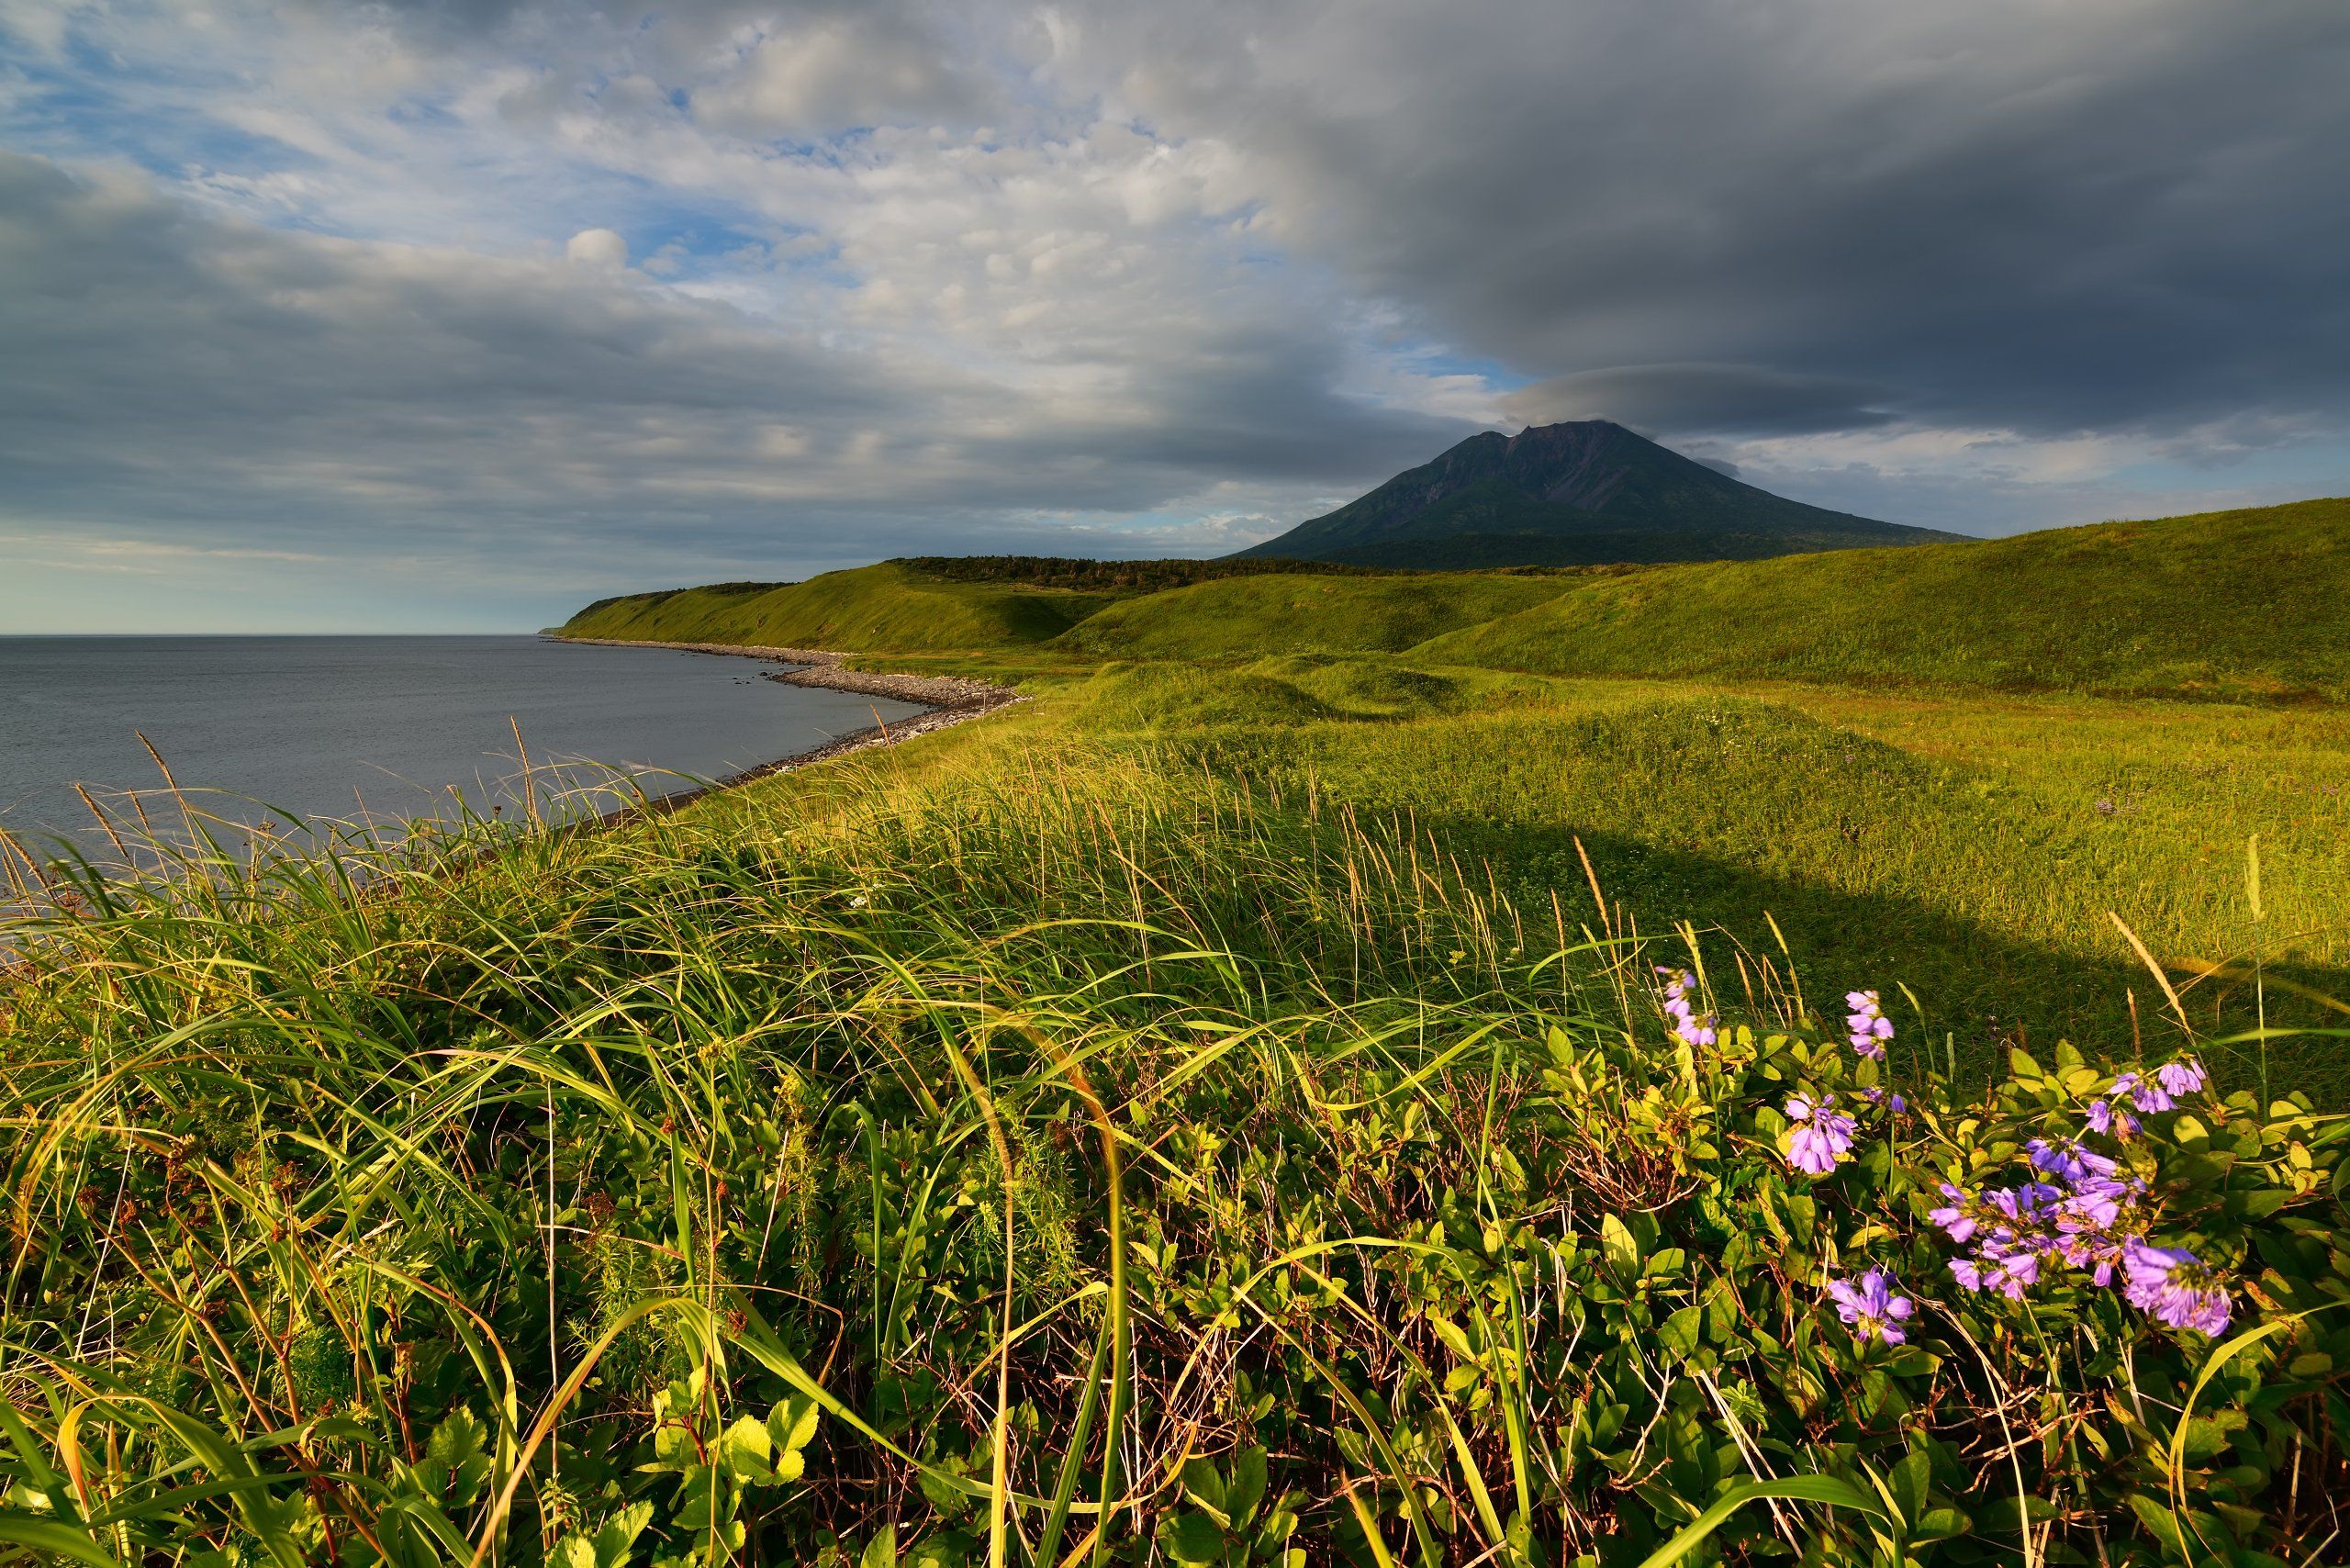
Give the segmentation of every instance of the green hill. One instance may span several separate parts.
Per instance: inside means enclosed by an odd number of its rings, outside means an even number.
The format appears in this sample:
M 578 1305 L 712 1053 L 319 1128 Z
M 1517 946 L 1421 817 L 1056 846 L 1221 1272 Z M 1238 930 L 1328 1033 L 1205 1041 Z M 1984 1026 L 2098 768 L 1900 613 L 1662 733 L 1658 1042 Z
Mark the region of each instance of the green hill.
M 1229 661 L 1272 655 L 1412 652 L 1415 663 L 1551 674 L 1756 678 L 2253 700 L 2350 699 L 2350 644 L 2331 631 L 2350 591 L 2350 499 L 2321 499 L 2274 508 L 2056 530 L 2003 539 L 1559 575 L 1275 572 L 1219 577 L 1155 592 L 1046 586 L 1093 580 L 1064 562 L 1050 572 L 992 566 L 960 579 L 903 561 L 828 574 L 795 585 L 729 584 L 608 599 L 588 607 L 559 629 L 564 634 L 643 640 L 754 644 L 902 654 L 972 653 L 1049 644 L 1056 655 Z
M 1528 609 L 1566 591 L 1575 578 L 1465 575 L 1374 577 L 1304 575 L 1227 578 L 1129 599 L 1106 607 L 1060 637 L 1059 645 L 1084 652 L 1125 657 L 1224 659 L 1274 654 L 1314 654 L 1397 651 L 1458 629 Z
M 2339 632 L 2342 606 L 2350 600 L 2350 499 L 2332 498 L 2260 509 L 2056 530 L 1991 541 L 1672 567 L 1576 582 L 1539 606 L 1437 637 L 1414 650 L 1416 659 L 1557 674 L 1629 674 L 1902 683 L 2263 700 L 2350 698 L 2350 640 Z
M 1756 488 L 1608 421 L 1590 420 L 1528 428 L 1514 438 L 1489 431 L 1471 437 L 1426 465 L 1397 476 L 1355 501 L 1239 554 L 1365 566 L 1449 568 L 1761 558 L 1794 553 L 1926 543 L 1957 536 L 1869 520 L 1795 502 Z
M 956 652 L 989 650 L 1046 642 L 1113 600 L 1117 596 L 994 581 L 946 582 L 901 563 L 890 562 L 828 574 L 792 584 L 728 584 L 619 597 L 592 603 L 555 630 L 563 635 L 631 640 L 722 643 L 854 651 Z

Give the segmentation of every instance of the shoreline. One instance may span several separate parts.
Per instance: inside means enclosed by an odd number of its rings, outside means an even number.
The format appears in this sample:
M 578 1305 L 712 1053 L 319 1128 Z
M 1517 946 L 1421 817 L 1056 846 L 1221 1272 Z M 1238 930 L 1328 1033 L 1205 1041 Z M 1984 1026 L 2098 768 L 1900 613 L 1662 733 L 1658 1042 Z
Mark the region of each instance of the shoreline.
M 763 672 L 767 678 L 791 685 L 838 690 L 919 704 L 924 711 L 897 722 L 876 722 L 714 780 L 550 826 L 559 834 L 606 829 L 671 813 L 720 792 L 948 728 L 1033 699 L 1010 688 L 965 678 L 905 676 L 839 668 L 847 655 L 831 650 L 786 649 L 767 646 L 565 637 L 542 633 L 543 641 L 660 649 L 754 658 L 800 666 Z M 0 858 L 14 879 L 18 862 L 46 887 L 40 861 L 0 829 Z M 6 961 L 5 949 L 0 949 L 0 984 L 17 979 L 23 966 Z M 0 907 L 6 907 L 6 884 L 0 884 Z
M 667 814 L 715 793 L 871 749 L 891 745 L 973 720 L 1031 699 L 1013 689 L 967 678 L 909 676 L 841 668 L 848 655 L 836 651 L 769 646 L 563 636 L 548 632 L 543 640 L 588 645 L 646 648 L 752 658 L 800 666 L 764 672 L 766 678 L 786 684 L 891 699 L 921 705 L 925 711 L 898 723 L 876 722 L 807 749 L 782 756 L 694 789 L 673 792 L 590 819 L 597 826 L 612 827 L 653 814 Z

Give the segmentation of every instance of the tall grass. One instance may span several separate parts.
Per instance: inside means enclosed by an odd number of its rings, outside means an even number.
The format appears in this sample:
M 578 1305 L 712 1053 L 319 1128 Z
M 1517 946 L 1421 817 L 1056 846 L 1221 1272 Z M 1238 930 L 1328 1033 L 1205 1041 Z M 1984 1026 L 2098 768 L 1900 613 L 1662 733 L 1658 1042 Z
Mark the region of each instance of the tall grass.
M 1493 860 L 1506 891 L 1539 902 L 1548 887 L 1580 888 L 1582 855 L 1595 861 L 1611 897 L 1659 924 L 1682 917 L 1751 932 L 1775 918 L 1807 969 L 1837 984 L 1895 972 L 1914 988 L 1974 1065 L 1993 1071 L 2012 1046 L 2125 1036 L 2132 991 L 2144 1002 L 2151 985 L 2109 918 L 2118 913 L 2166 959 L 2210 966 L 2187 996 L 2204 1032 L 2226 1036 L 2261 1018 L 2264 1000 L 2235 961 L 2259 940 L 2268 969 L 2302 989 L 2350 994 L 2350 732 L 2331 713 L 2062 698 L 1940 697 L 1774 686 L 1729 691 L 1688 682 L 1533 680 L 1377 658 L 1279 658 L 1216 673 L 1178 664 L 1112 667 L 1068 700 L 1077 723 L 1185 746 L 1236 775 L 1317 787 L 1371 813 L 1410 813 L 1462 856 Z M 2350 1065 L 2331 1041 L 2311 1036 L 2277 1058 L 2278 1081 L 2335 1104 L 2350 1094 Z M 2267 870 L 2265 921 L 2255 921 L 2242 874 L 2246 843 L 2257 834 Z M 2280 991 L 2289 1021 L 2311 1022 L 2333 1010 Z
M 1409 817 L 1366 817 L 1302 784 L 1282 797 L 1149 754 L 1002 746 L 950 766 L 894 754 L 597 834 L 487 823 L 259 862 L 218 853 L 169 879 L 72 879 L 5 933 L 28 967 L 0 991 L 12 1249 L 0 1324 L 0 1540 L 28 1560 L 140 1562 L 1610 1562 L 1712 1550 L 1866 1554 L 2104 1553 L 2161 1531 L 2122 1506 L 2139 1437 L 2098 1400 L 2179 1401 L 2187 1373 L 2151 1343 L 2126 1378 L 2077 1340 L 2051 1355 L 2045 1395 L 1958 1363 L 1852 1363 L 1815 1346 L 1804 1271 L 1830 1205 L 1784 1189 L 1747 1104 L 1813 1021 L 1784 954 L 1528 902 Z M 2322 1538 L 2346 1475 L 2319 1383 L 2282 1385 L 2251 1429 L 2242 1415 L 2298 1340 L 2235 1357 L 2216 1448 L 2178 1429 L 2199 1488 L 2232 1462 L 2226 1506 L 2274 1515 L 2242 1539 Z M 1698 967 L 1717 1003 L 1773 1040 L 1718 1064 L 1662 1047 L 1649 963 Z M 1964 1513 L 1975 1477 L 2013 1469 L 2028 1495 Z M 2045 1438 L 1985 1458 L 1975 1442 L 2027 1412 Z M 1754 1202 L 1790 1252 L 1731 1240 Z M 2224 1434 L 2251 1430 L 2268 1457 L 2256 1484 Z M 2331 1170 L 2330 1134 L 2300 1130 L 2304 1168 Z M 2170 1531 L 2215 1517 L 2199 1490 Z

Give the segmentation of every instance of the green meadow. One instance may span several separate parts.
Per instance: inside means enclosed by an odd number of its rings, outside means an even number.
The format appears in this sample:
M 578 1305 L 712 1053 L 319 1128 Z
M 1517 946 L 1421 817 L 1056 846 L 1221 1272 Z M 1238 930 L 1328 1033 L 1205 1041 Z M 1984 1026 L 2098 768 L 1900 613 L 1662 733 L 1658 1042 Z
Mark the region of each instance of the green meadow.
M 1516 573 L 1233 575 L 1164 588 L 1075 590 L 1002 580 L 924 582 L 942 602 L 1042 605 L 976 630 L 940 609 L 917 638 L 866 637 L 873 666 L 999 675 L 1044 700 L 1013 722 L 1041 734 L 1112 735 L 1203 760 L 1228 778 L 1260 779 L 1418 821 L 1524 897 L 1595 902 L 1651 932 L 1686 921 L 1778 945 L 1834 984 L 1906 984 L 1926 1025 L 1975 1061 L 2033 1037 L 2124 1036 L 2161 992 L 2123 926 L 2167 962 L 2200 1027 L 2222 1038 L 2266 1021 L 2321 1024 L 2350 989 L 2350 642 L 2327 631 L 2350 582 L 2350 501 L 2060 530 L 1996 541 L 1688 566 Z M 867 632 L 884 617 L 863 607 L 889 566 L 820 578 L 692 620 L 693 594 L 607 602 L 565 628 L 576 633 L 820 646 L 838 625 L 800 618 L 836 580 Z M 2269 1045 L 2289 1060 L 2289 1081 L 2333 1104 L 2350 1100 L 2350 1059 L 2324 1036 Z M 2247 880 L 2257 859 L 2264 894 L 2255 915 Z
M 50 881 L 18 863 L 17 968 L 0 995 L 12 1167 L 0 1553 L 87 1563 L 947 1564 L 2296 1564 L 2340 1560 L 2349 1474 L 2350 712 L 2324 607 L 2343 601 L 2346 505 L 2338 501 L 1986 542 L 1687 567 L 1443 575 L 889 564 L 792 585 L 733 585 L 604 600 L 560 629 L 571 635 L 847 649 L 864 668 L 990 677 L 1033 699 L 978 722 L 600 829 L 465 821 L 302 862 L 192 854 L 176 877 Z

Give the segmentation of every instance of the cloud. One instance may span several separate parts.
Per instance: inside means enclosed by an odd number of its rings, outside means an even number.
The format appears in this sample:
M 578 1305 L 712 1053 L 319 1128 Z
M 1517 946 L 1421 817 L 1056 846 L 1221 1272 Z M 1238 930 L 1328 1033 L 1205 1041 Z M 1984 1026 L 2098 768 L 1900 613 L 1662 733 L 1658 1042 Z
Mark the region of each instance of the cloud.
M 1500 405 L 1508 418 L 1528 424 L 1605 418 L 1641 431 L 1674 433 L 1784 434 L 1866 429 L 1892 423 L 1897 417 L 1885 407 L 1886 390 L 1827 377 L 1809 376 L 1755 366 L 1718 364 L 1648 364 L 1581 372 L 1527 386 L 1505 395 Z
M 628 246 L 622 236 L 610 229 L 596 228 L 582 230 L 573 235 L 565 245 L 565 256 L 572 262 L 594 266 L 617 267 L 624 265 L 628 258 Z
M 696 96 L 699 118 L 724 131 L 756 137 L 808 137 L 881 125 L 947 121 L 970 124 L 999 101 L 990 83 L 967 70 L 937 35 L 877 9 L 827 17 L 773 32 L 761 29 L 738 45 L 735 68 Z
M 2337 279 L 2350 214 L 2334 150 L 2350 139 L 2350 15 L 2330 0 L 2091 0 L 1886 7 L 1874 0 L 1483 0 L 1434 9 L 1407 0 L 285 0 L 264 10 L 155 0 L 0 1 L 0 524 L 196 548 L 322 554 L 418 597 L 497 581 L 519 595 L 788 571 L 901 551 L 1218 549 L 1324 510 L 1485 424 L 1611 417 L 1783 492 L 1867 514 L 1983 531 L 2220 497 L 2266 499 L 2350 487 L 2350 299 Z
M 1872 389 L 1851 411 L 2056 433 L 2086 429 L 2176 430 L 2249 409 L 2350 412 L 2350 308 L 2334 261 L 2350 243 L 2350 198 L 2337 151 L 2350 140 L 2350 12 L 2326 0 L 2216 7 L 2193 0 L 1988 0 L 1967 6 L 1884 6 L 1874 0 L 1813 0 L 1761 7 L 1711 0 L 1488 0 L 1467 5 L 1249 3 L 1073 8 L 1058 35 L 1055 72 L 1172 135 L 1221 140 L 1274 231 L 1376 295 L 1409 302 L 1439 332 L 1539 378 L 1617 375 L 1611 367 L 1751 366 L 1799 379 L 1793 398 L 1820 415 L 1813 378 Z M 1702 426 L 1720 414 L 1704 397 L 1688 407 Z
M 159 548 L 204 546 L 359 560 L 389 549 L 527 574 L 550 549 L 632 571 L 679 555 L 797 560 L 958 549 L 976 532 L 1037 544 L 1052 529 L 1018 521 L 1055 512 L 1136 517 L 1238 479 L 1272 498 L 1379 469 L 1393 454 L 1445 444 L 1469 427 L 1345 398 L 1330 388 L 1335 355 L 1270 323 L 1187 323 L 1192 339 L 1141 376 L 1114 358 L 1072 359 L 1064 348 L 1043 368 L 919 357 L 891 340 L 822 332 L 669 288 L 619 267 L 619 236 L 588 230 L 565 248 L 594 264 L 288 233 L 162 194 L 142 174 L 0 155 L 0 516 L 81 517 L 95 538 L 134 525 Z

